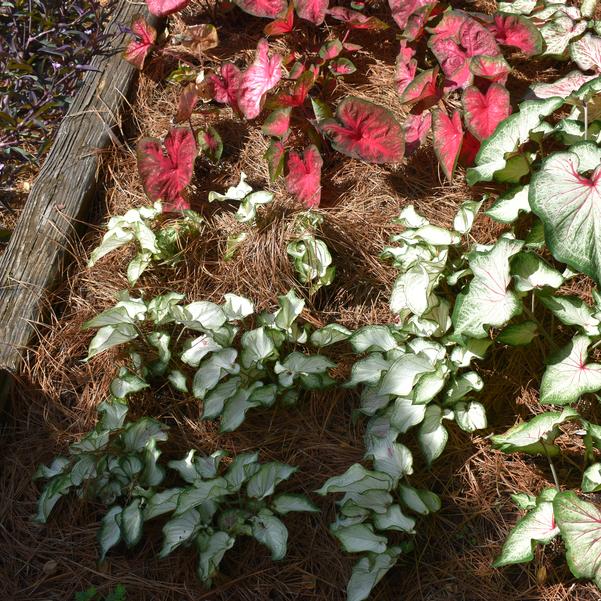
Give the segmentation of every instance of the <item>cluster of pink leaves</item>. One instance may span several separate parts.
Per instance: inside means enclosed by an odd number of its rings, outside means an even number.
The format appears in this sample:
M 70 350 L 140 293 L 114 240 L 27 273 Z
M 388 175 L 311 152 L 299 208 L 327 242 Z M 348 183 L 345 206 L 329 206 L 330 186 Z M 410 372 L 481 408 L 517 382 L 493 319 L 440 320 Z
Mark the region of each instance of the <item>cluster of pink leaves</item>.
M 472 163 L 482 141 L 491 135 L 499 123 L 511 114 L 510 96 L 504 85 L 511 69 L 501 53 L 500 45 L 511 46 L 530 56 L 542 52 L 542 36 L 529 20 L 517 15 L 496 14 L 492 17 L 455 10 L 446 10 L 435 27 L 428 27 L 428 21 L 440 15 L 438 0 L 389 0 L 395 21 L 404 32 L 396 67 L 396 86 L 403 102 L 412 107 L 405 124 L 406 153 L 411 154 L 421 145 L 432 129 L 434 148 L 445 175 L 451 180 L 458 160 L 467 165 Z M 421 40 L 425 33 L 429 33 L 428 46 L 437 60 L 438 66 L 419 72 L 415 49 L 408 44 Z M 439 107 L 441 99 L 455 91 L 461 92 L 463 115 L 458 111 L 450 112 Z

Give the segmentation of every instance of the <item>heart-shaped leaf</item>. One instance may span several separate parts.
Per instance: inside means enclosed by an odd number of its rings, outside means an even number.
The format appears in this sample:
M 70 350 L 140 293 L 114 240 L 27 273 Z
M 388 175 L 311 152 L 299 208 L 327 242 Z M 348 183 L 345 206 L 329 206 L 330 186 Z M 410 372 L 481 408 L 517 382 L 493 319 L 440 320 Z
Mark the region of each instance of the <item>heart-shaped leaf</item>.
M 600 282 L 601 277 L 601 150 L 593 143 L 585 142 L 572 147 L 569 152 L 558 152 L 553 154 L 544 161 L 539 172 L 533 176 L 529 189 L 529 201 L 533 211 L 540 217 L 545 229 L 545 239 L 555 258 L 590 276 Z
M 271 181 L 275 181 L 283 172 L 286 152 L 284 146 L 280 140 L 273 140 L 265 153 L 264 157 L 267 162 L 270 179 Z
M 390 111 L 385 108 L 362 99 L 354 97 L 347 97 L 338 106 L 336 113 L 336 119 L 327 119 L 319 123 L 319 127 L 330 141 L 334 149 L 348 156 L 371 163 L 399 162 L 403 157 L 404 145 L 402 128 Z
M 478 140 L 483 140 L 489 137 L 495 130 L 498 124 L 510 115 L 511 109 L 509 92 L 501 85 L 493 83 L 484 94 L 474 86 L 467 88 L 463 94 L 462 102 L 465 113 L 465 121 L 468 128 Z
M 323 44 L 319 51 L 319 56 L 325 61 L 327 61 L 337 57 L 341 53 L 343 49 L 343 45 L 341 41 L 337 38 Z
M 347 23 L 352 29 L 377 30 L 383 30 L 389 28 L 388 24 L 375 17 L 369 17 L 361 12 L 344 7 L 338 6 L 328 9 L 327 14 L 333 18 Z
M 554 97 L 568 98 L 574 92 L 581 88 L 582 86 L 596 77 L 596 75 L 588 75 L 576 70 L 570 72 L 565 76 L 551 83 L 537 83 L 531 86 L 531 90 L 536 98 L 543 99 Z
M 455 167 L 457 163 L 463 140 L 463 131 L 460 114 L 457 110 L 450 119 L 447 114 L 440 110 L 433 111 L 433 145 L 437 157 L 447 178 L 452 181 Z
M 398 94 L 402 96 L 406 88 L 415 78 L 417 66 L 417 61 L 413 58 L 415 54 L 415 50 L 406 46 L 406 41 L 402 39 L 399 53 L 396 60 L 395 79 Z
M 349 59 L 345 58 L 337 58 L 332 60 L 328 66 L 329 70 L 335 75 L 348 75 L 353 73 L 357 70 L 354 64 Z
M 584 71 L 592 70 L 597 73 L 601 73 L 601 38 L 588 33 L 570 45 L 570 52 L 572 60 Z
M 329 4 L 329 0 L 295 0 L 295 6 L 297 15 L 302 19 L 309 21 L 316 25 L 321 25 L 324 21 Z
M 409 23 L 411 17 L 428 5 L 435 6 L 439 0 L 388 0 L 393 19 L 401 30 L 405 30 Z
M 198 135 L 198 145 L 200 150 L 213 162 L 217 163 L 221 158 L 223 151 L 223 142 L 221 137 L 217 130 L 210 125 L 206 130 L 200 131 Z
M 432 116 L 430 112 L 427 111 L 419 114 L 410 114 L 408 115 L 404 125 L 404 130 L 406 149 L 406 154 L 409 155 L 416 151 L 419 146 L 424 143 L 431 128 L 432 122 Z
M 234 0 L 236 5 L 245 12 L 254 16 L 269 18 L 275 18 L 286 12 L 287 6 L 286 0 Z
M 163 17 L 182 10 L 189 4 L 190 0 L 146 0 L 149 12 L 156 16 Z
M 517 48 L 528 56 L 534 56 L 542 53 L 543 49 L 543 39 L 537 27 L 533 24 L 531 20 L 523 16 L 500 13 L 495 13 L 492 25 L 496 40 L 499 44 L 512 47 Z
M 247 119 L 253 119 L 258 116 L 261 110 L 265 95 L 270 90 L 281 80 L 281 71 L 282 57 L 278 54 L 269 59 L 268 52 L 268 45 L 267 40 L 261 39 L 258 44 L 256 57 L 254 63 L 243 73 L 238 96 L 238 106 Z
M 242 74 L 236 65 L 232 63 L 223 63 L 220 68 L 220 75 L 210 75 L 210 81 L 213 87 L 213 91 L 214 98 L 217 102 L 229 105 L 238 110 L 238 98 L 242 81 Z
M 435 104 L 442 95 L 437 85 L 438 71 L 438 67 L 433 68 L 422 72 L 409 82 L 401 95 L 401 102 L 405 103 L 418 104 L 422 111 Z
M 156 42 L 157 34 L 156 29 L 147 23 L 143 16 L 137 15 L 132 19 L 131 30 L 135 37 L 128 45 L 124 53 L 124 58 L 138 69 L 142 70 L 146 57 Z
M 321 170 L 323 163 L 321 156 L 317 148 L 313 144 L 305 149 L 302 156 L 295 152 L 290 152 L 287 160 L 288 174 L 286 177 L 286 185 L 289 192 L 295 195 L 308 209 L 319 205 L 321 198 Z
M 511 70 L 511 68 L 505 59 L 501 56 L 477 56 L 470 59 L 469 68 L 474 76 L 492 81 L 504 85 Z
M 160 200 L 164 202 L 164 211 L 171 211 L 180 210 L 189 208 L 189 204 L 182 196 L 182 192 L 191 180 L 197 148 L 193 133 L 189 128 L 172 128 L 166 137 L 163 146 L 159 140 L 151 138 L 144 138 L 139 141 L 137 147 L 138 170 L 146 193 L 150 200 L 155 201 Z
M 266 119 L 262 127 L 262 132 L 266 135 L 280 138 L 284 138 L 287 134 L 290 126 L 291 108 L 286 108 L 282 109 L 278 109 L 272 112 Z
M 291 32 L 294 26 L 294 5 L 291 3 L 288 8 L 284 17 L 280 19 L 277 19 L 266 25 L 263 30 L 266 35 L 270 36 L 284 35 Z

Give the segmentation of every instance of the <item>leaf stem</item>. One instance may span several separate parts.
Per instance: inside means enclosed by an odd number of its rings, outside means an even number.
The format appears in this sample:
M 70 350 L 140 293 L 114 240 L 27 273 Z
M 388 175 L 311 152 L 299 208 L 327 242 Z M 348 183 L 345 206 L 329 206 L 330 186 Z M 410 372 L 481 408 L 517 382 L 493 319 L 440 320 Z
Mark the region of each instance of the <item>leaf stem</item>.
M 549 465 L 555 485 L 556 489 L 560 492 L 560 487 L 558 478 L 556 470 L 552 459 L 547 449 L 547 447 L 543 439 L 541 439 L 541 443 L 545 451 L 545 454 L 547 457 Z

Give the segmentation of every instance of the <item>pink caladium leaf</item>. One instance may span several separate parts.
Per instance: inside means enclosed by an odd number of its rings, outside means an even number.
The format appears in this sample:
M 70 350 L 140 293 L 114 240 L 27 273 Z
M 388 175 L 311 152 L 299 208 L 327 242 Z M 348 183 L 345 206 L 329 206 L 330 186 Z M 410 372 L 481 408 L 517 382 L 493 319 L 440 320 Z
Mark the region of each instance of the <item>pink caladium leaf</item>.
M 268 24 L 264 28 L 264 33 L 269 36 L 273 36 L 284 35 L 293 31 L 294 25 L 294 7 L 292 2 L 288 7 L 288 8 L 283 18 L 275 20 Z
M 463 25 L 471 19 L 464 11 L 454 10 L 445 13 L 443 17 L 437 25 L 433 28 L 429 28 L 428 30 L 431 34 L 430 41 L 435 41 L 445 39 L 451 39 L 458 43 L 459 43 L 459 32 Z
M 469 57 L 480 56 L 500 56 L 502 54 L 493 34 L 485 27 L 477 21 L 471 17 L 464 22 L 459 31 L 459 42 L 466 52 Z
M 460 152 L 459 161 L 462 165 L 468 167 L 473 165 L 477 154 L 481 145 L 480 141 L 473 136 L 468 130 L 464 137 Z
M 288 134 L 290 126 L 291 114 L 292 108 L 284 108 L 282 109 L 277 109 L 270 114 L 266 119 L 262 127 L 262 132 L 266 135 L 280 138 L 284 138 Z
M 190 206 L 181 194 L 190 181 L 193 173 L 194 162 L 197 154 L 197 148 L 193 132 L 187 128 L 172 128 L 167 135 L 163 146 L 159 140 L 151 138 L 142 138 L 137 145 L 137 155 L 138 169 L 145 192 L 151 201 L 163 201 L 165 211 L 174 211 L 186 209 Z
M 355 65 L 349 59 L 340 57 L 331 61 L 328 67 L 331 72 L 335 75 L 339 76 L 344 75 L 348 75 L 353 73 L 357 70 Z
M 287 8 L 287 0 L 234 0 L 234 3 L 243 11 L 254 16 L 268 18 L 275 18 L 285 13 Z
M 327 61 L 337 57 L 341 53 L 343 49 L 343 45 L 341 41 L 337 38 L 323 44 L 319 51 L 319 57 L 325 61 Z
M 415 50 L 406 46 L 406 41 L 402 39 L 399 53 L 396 60 L 395 75 L 395 81 L 397 88 L 397 92 L 401 97 L 408 86 L 415 78 L 417 67 L 417 61 L 413 58 L 415 54 Z
M 437 39 L 430 43 L 430 48 L 437 59 L 446 78 L 447 86 L 454 88 L 461 88 L 467 86 L 472 82 L 473 76 L 469 67 L 469 58 L 467 54 L 453 39 L 446 38 Z
M 305 71 L 294 83 L 289 93 L 285 93 L 283 92 L 277 95 L 274 101 L 275 106 L 284 107 L 294 107 L 303 105 L 310 91 L 314 85 L 316 77 L 312 71 Z
M 270 180 L 274 181 L 282 174 L 284 167 L 286 152 L 285 148 L 282 142 L 278 140 L 272 140 L 264 156 L 265 160 L 267 161 Z
M 138 69 L 142 70 L 146 57 L 156 42 L 157 34 L 156 29 L 147 23 L 143 16 L 137 15 L 132 19 L 131 30 L 135 37 L 135 40 L 130 41 L 123 54 L 124 58 Z
M 348 156 L 370 163 L 394 163 L 402 160 L 404 151 L 404 141 L 402 127 L 395 119 L 392 113 L 385 108 L 362 99 L 354 97 L 347 97 L 338 106 L 335 119 L 327 119 L 318 124 L 321 131 L 330 141 L 334 149 Z
M 516 48 L 520 50 L 528 56 L 534 56 L 542 53 L 544 44 L 542 35 L 537 27 L 533 24 L 531 20 L 521 15 L 508 14 L 502 13 L 496 13 L 491 26 L 497 42 L 502 45 Z
M 407 24 L 403 32 L 403 37 L 409 41 L 415 41 L 421 38 L 424 32 L 427 23 L 439 9 L 438 5 L 435 3 L 430 3 L 420 9 L 409 17 Z
M 248 119 L 253 119 L 257 117 L 261 111 L 265 96 L 267 92 L 277 85 L 281 78 L 281 71 L 282 57 L 278 54 L 269 59 L 268 52 L 268 44 L 265 39 L 261 39 L 258 44 L 256 57 L 254 62 L 243 74 L 238 96 L 238 105 L 244 116 Z
M 511 69 L 506 60 L 501 56 L 489 57 L 491 56 L 478 56 L 470 58 L 469 68 L 473 75 L 480 78 L 489 80 L 496 83 L 505 84 Z
M 425 7 L 429 5 L 433 5 L 437 4 L 438 0 L 388 0 L 393 19 L 401 30 L 405 30 L 409 22 L 411 16 L 412 16 Z
M 421 113 L 408 115 L 404 125 L 405 145 L 405 151 L 406 155 L 411 155 L 424 143 L 431 128 L 432 120 L 431 112 L 426 111 Z
M 345 22 L 353 29 L 378 30 L 388 29 L 389 25 L 375 17 L 369 17 L 357 11 L 345 7 L 338 6 L 328 9 L 327 14 L 337 20 Z
M 223 63 L 220 68 L 220 76 L 214 75 L 210 75 L 210 81 L 213 87 L 214 98 L 217 102 L 229 105 L 238 110 L 238 98 L 242 81 L 242 74 L 236 65 L 232 63 Z
M 146 0 L 149 12 L 156 16 L 163 17 L 182 10 L 189 4 L 190 0 Z
M 570 45 L 570 51 L 572 60 L 577 64 L 579 68 L 585 71 L 592 70 L 598 74 L 601 73 L 601 37 L 590 35 L 592 34 L 588 33 Z
M 348 51 L 351 52 L 356 52 L 362 49 L 363 47 L 361 45 L 349 42 L 344 42 L 343 44 L 343 48 Z
M 306 69 L 305 65 L 301 62 L 297 60 L 292 66 L 289 71 L 289 79 L 296 80 L 304 73 Z
M 461 149 L 463 140 L 463 131 L 460 114 L 457 110 L 451 118 L 444 112 L 440 110 L 435 110 L 433 116 L 433 146 L 437 157 L 448 180 L 452 181 L 454 172 Z
M 296 12 L 299 17 L 316 25 L 321 25 L 324 21 L 329 4 L 329 0 L 295 0 Z
M 499 123 L 508 117 L 511 113 L 510 96 L 508 91 L 501 84 L 492 83 L 485 94 L 474 86 L 468 87 L 463 94 L 462 100 L 467 128 L 478 140 L 484 140 L 491 136 Z
M 296 152 L 293 151 L 289 153 L 287 164 L 288 172 L 286 179 L 287 190 L 298 198 L 308 208 L 319 206 L 321 198 L 321 172 L 323 161 L 321 156 L 316 146 L 310 145 L 304 151 L 302 156 Z
M 441 92 L 437 83 L 438 71 L 438 67 L 424 71 L 415 77 L 407 86 L 401 96 L 401 103 L 420 104 L 421 111 L 435 104 L 441 98 Z
M 207 158 L 212 162 L 217 163 L 220 161 L 223 151 L 223 142 L 221 137 L 217 130 L 211 126 L 204 130 L 199 132 L 198 137 L 198 147 Z

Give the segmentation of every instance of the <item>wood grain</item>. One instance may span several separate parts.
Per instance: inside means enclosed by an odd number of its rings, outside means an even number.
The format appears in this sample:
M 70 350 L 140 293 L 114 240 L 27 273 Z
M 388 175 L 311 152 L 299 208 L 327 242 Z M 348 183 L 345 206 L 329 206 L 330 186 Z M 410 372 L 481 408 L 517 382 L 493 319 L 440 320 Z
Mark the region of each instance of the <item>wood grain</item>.
M 0 260 L 0 380 L 3 369 L 14 374 L 18 372 L 23 359 L 23 351 L 27 348 L 44 318 L 49 301 L 48 294 L 64 275 L 73 241 L 88 217 L 91 204 L 96 196 L 99 178 L 98 169 L 98 153 L 108 145 L 128 93 L 137 71 L 121 57 L 121 50 L 129 36 L 120 32 L 119 25 L 129 25 L 134 15 L 141 13 L 154 25 L 158 25 L 148 14 L 144 3 L 121 1 L 113 10 L 106 30 L 114 35 L 110 53 L 92 58 L 91 65 L 95 70 L 87 72 L 80 88 L 58 131 L 52 148 L 32 188 L 21 217 Z

